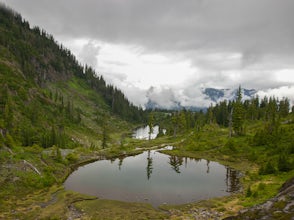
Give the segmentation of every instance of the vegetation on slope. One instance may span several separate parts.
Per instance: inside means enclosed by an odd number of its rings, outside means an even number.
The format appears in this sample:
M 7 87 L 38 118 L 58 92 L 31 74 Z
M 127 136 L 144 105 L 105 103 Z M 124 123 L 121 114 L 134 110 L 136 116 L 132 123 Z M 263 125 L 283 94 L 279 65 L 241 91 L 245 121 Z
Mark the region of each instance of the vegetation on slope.
M 29 23 L 23 20 L 21 16 L 1 4 L 0 9 L 0 142 L 0 183 L 1 187 L 0 194 L 1 214 L 11 215 L 10 211 L 18 209 L 15 201 L 39 190 L 45 189 L 56 184 L 61 184 L 69 173 L 73 170 L 76 165 L 85 161 L 99 158 L 97 151 L 106 148 L 102 154 L 111 155 L 107 148 L 119 148 L 116 152 L 120 152 L 121 144 L 135 125 L 145 121 L 146 113 L 141 109 L 131 104 L 119 90 L 108 84 L 89 67 L 82 67 L 68 50 L 57 44 L 52 36 L 37 27 L 30 28 Z M 19 215 L 26 212 L 22 210 Z M 25 206 L 30 204 L 25 202 Z
M 109 125 L 115 125 L 118 118 L 138 123 L 144 122 L 146 117 L 143 110 L 131 104 L 125 97 L 122 92 L 110 85 L 107 85 L 102 76 L 98 76 L 90 67 L 81 67 L 70 51 L 57 44 L 52 36 L 37 27 L 30 28 L 28 22 L 24 21 L 20 15 L 2 6 L 0 6 L 0 73 L 1 81 L 0 125 L 2 137 L 8 147 L 15 142 L 23 146 L 29 146 L 37 144 L 43 147 L 50 147 L 54 145 L 61 147 L 74 147 L 80 143 L 71 139 L 70 132 L 66 132 L 66 128 L 83 127 L 99 134 L 101 129 L 107 129 L 106 117 Z M 93 128 L 94 124 L 89 121 L 95 121 L 97 126 Z M 111 126 L 108 130 L 114 129 Z

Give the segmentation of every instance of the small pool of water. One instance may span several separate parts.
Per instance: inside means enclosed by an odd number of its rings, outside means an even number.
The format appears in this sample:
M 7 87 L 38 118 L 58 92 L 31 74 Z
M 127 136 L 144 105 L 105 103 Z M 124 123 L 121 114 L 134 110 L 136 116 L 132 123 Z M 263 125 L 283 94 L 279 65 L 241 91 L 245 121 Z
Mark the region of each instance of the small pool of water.
M 140 127 L 135 130 L 132 136 L 133 138 L 138 139 L 145 140 L 154 139 L 158 136 L 159 132 L 159 126 L 157 125 L 152 128 L 152 132 L 150 132 L 150 128 L 147 124 L 147 126 Z
M 102 160 L 80 167 L 70 175 L 64 184 L 66 189 L 96 196 L 100 198 L 118 200 L 122 201 L 150 203 L 156 207 L 162 204 L 182 204 L 220 196 L 225 196 L 240 189 L 240 182 L 239 184 L 240 173 L 218 163 L 201 159 L 196 159 L 166 155 L 155 150 L 151 150 L 135 156 L 127 157 L 122 157 L 111 160 Z

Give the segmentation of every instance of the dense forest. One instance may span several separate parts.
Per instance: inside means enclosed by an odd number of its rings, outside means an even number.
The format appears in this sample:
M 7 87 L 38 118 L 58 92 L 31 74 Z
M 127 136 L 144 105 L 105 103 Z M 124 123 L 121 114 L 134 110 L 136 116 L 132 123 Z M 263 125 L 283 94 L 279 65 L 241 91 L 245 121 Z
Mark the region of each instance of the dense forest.
M 171 122 L 168 126 L 171 133 L 176 134 L 178 130 L 183 133 L 187 130 L 195 128 L 197 131 L 206 124 L 217 124 L 220 126 L 230 128 L 230 132 L 229 136 L 245 134 L 246 131 L 245 126 L 245 122 L 251 121 L 252 122 L 262 120 L 272 127 L 281 123 L 281 119 L 286 118 L 290 113 L 290 101 L 286 97 L 281 100 L 274 97 L 265 97 L 261 99 L 257 96 L 249 100 L 242 101 L 242 89 L 239 87 L 236 100 L 229 101 L 225 100 L 213 106 L 211 105 L 204 113 L 203 111 L 195 112 L 184 109 L 180 111 L 174 112 L 169 111 L 169 118 L 164 122 Z

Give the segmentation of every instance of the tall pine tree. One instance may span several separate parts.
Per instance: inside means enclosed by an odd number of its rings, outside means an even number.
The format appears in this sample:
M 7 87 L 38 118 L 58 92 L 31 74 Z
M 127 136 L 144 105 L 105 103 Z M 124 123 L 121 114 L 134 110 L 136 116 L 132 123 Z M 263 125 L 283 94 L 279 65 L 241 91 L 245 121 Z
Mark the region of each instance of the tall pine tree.
M 233 129 L 236 135 L 242 135 L 244 131 L 243 125 L 244 123 L 244 111 L 242 103 L 242 90 L 240 85 L 237 92 L 237 98 L 234 104 L 233 105 L 232 121 L 233 125 Z

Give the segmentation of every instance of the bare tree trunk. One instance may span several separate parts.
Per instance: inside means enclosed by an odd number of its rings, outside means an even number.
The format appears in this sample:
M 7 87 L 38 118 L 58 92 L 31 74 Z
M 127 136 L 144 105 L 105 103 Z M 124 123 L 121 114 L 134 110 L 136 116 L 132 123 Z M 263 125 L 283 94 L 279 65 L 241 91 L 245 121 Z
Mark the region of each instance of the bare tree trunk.
M 34 171 L 38 174 L 41 175 L 40 171 L 33 165 L 27 161 L 25 160 L 23 160 L 24 164 L 27 165 Z

